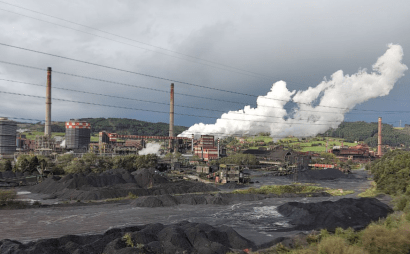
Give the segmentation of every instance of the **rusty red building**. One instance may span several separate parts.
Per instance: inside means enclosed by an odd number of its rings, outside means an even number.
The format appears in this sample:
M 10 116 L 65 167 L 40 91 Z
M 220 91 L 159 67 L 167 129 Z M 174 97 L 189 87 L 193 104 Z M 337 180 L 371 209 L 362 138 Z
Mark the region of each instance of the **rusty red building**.
M 194 154 L 205 161 L 208 161 L 218 159 L 219 155 L 218 151 L 218 147 L 215 144 L 214 136 L 210 135 L 201 135 L 201 137 L 198 144 L 194 146 Z
M 372 151 L 370 151 L 369 146 L 368 146 L 364 144 L 359 144 L 359 145 L 351 147 L 349 147 L 337 146 L 333 148 L 332 153 L 336 155 L 337 157 L 346 158 L 350 160 L 359 159 L 365 159 L 374 158 L 376 154 Z

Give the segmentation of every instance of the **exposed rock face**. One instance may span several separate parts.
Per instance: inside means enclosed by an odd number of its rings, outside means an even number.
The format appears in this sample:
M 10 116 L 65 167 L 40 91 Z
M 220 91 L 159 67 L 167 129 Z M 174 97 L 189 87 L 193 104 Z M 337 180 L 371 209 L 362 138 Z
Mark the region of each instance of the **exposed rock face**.
M 334 202 L 327 201 L 316 203 L 309 203 L 289 202 L 278 207 L 278 212 L 287 217 L 289 217 L 291 224 L 295 225 L 294 229 L 301 230 L 327 229 L 333 231 L 335 228 L 340 227 L 344 229 L 351 227 L 355 229 L 360 229 L 365 227 L 372 221 L 376 221 L 380 218 L 386 217 L 392 210 L 389 206 L 374 198 L 361 198 L 357 199 L 349 198 L 345 198 Z
M 255 249 L 255 244 L 239 235 L 232 228 L 225 226 L 218 227 L 213 227 L 207 224 L 192 223 L 185 221 L 180 223 L 166 226 L 158 223 L 141 226 L 137 226 L 120 229 L 112 229 L 101 235 L 77 236 L 73 235 L 69 235 L 54 239 L 47 239 L 25 244 L 16 241 L 6 240 L 0 241 L 0 253 L 5 254 L 19 253 L 20 254 L 36 254 L 40 253 L 45 254 L 72 254 L 70 253 L 82 254 L 107 253 L 105 254 L 120 253 L 164 253 L 168 254 L 181 253 L 215 254 L 224 253 L 234 250 L 241 250 L 249 248 Z

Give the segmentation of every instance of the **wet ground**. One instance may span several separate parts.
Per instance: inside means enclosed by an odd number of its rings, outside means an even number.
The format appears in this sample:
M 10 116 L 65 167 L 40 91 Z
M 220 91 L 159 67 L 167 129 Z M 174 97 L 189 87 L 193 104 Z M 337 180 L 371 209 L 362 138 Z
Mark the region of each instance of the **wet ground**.
M 346 197 L 354 197 L 371 185 L 366 171 L 358 170 L 349 178 L 321 181 L 309 181 L 320 186 L 348 190 L 354 190 L 355 194 L 339 197 L 293 198 L 275 198 L 252 202 L 245 202 L 227 206 L 217 205 L 181 205 L 173 207 L 144 208 L 134 207 L 127 202 L 81 206 L 56 207 L 18 210 L 4 210 L 0 211 L 1 218 L 0 223 L 0 239 L 6 238 L 25 242 L 42 238 L 58 237 L 68 234 L 89 234 L 102 233 L 111 228 L 152 223 L 159 223 L 168 224 L 186 220 L 193 222 L 207 223 L 214 226 L 223 225 L 231 226 L 240 234 L 258 244 L 269 241 L 276 237 L 294 234 L 299 231 L 289 231 L 290 226 L 284 217 L 279 214 L 276 209 L 281 204 L 292 201 L 303 202 L 318 202 L 328 200 L 334 201 Z M 285 177 L 264 177 L 258 171 L 253 178 L 255 182 L 254 187 L 269 184 L 288 184 L 294 181 Z M 45 203 L 53 203 L 57 200 L 42 200 L 46 195 L 31 194 L 25 193 L 21 198 L 38 199 Z

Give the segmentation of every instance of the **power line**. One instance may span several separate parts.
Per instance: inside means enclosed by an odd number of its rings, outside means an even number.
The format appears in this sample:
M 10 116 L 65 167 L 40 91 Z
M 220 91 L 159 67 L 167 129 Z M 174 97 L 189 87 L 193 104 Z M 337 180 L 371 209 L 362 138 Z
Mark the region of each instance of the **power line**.
M 168 106 L 171 104 L 167 103 L 157 102 L 154 101 L 138 99 L 119 96 L 110 95 L 97 93 L 78 90 L 64 88 L 58 87 L 53 86 L 53 89 L 57 89 L 62 90 L 75 92 L 100 96 L 130 100 L 145 102 L 157 104 L 168 105 Z M 188 106 L 178 105 L 174 105 L 178 107 L 179 107 L 209 111 L 221 113 L 226 113 L 225 111 L 206 108 L 201 108 Z M 4 79 L 0 79 L 1 80 L 16 83 L 31 85 L 35 86 L 46 87 L 46 85 L 35 84 L 26 82 L 12 80 Z M 270 118 L 276 118 L 283 119 L 283 117 L 269 116 L 265 115 L 251 114 L 243 113 L 231 112 L 231 114 L 245 115 L 252 116 L 260 116 Z M 335 122 L 341 122 L 339 121 L 321 121 L 324 122 L 330 122 L 328 123 Z M 310 120 L 308 119 L 297 119 L 300 120 Z
M 241 71 L 239 72 L 234 71 L 217 67 L 211 65 L 195 62 L 193 63 L 205 65 L 211 67 L 233 72 L 255 77 L 266 79 L 278 79 L 273 77 L 263 74 L 242 69 L 238 68 L 212 61 L 182 53 L 162 47 L 157 46 L 139 41 L 123 36 L 112 33 L 99 29 L 68 20 L 33 10 L 27 8 L 1 1 L 0 0 L 0 3 L 6 4 L 12 6 L 32 12 L 63 21 L 80 26 L 100 32 L 124 39 L 155 48 L 166 51 L 181 55 L 181 56 L 188 57 L 192 59 L 198 60 L 231 69 Z M 22 14 L 10 11 L 11 10 L 0 9 L 1 10 L 18 15 L 44 22 L 59 26 L 91 35 L 113 41 L 142 49 L 152 51 L 156 53 L 162 54 L 179 59 L 191 62 L 194 62 L 189 60 L 182 58 L 177 57 L 160 52 L 145 48 L 139 47 L 129 44 L 107 38 L 80 30 L 58 24 L 48 21 L 43 20 Z M 296 84 L 300 85 L 304 85 L 299 83 L 291 81 L 287 82 Z M 240 72 L 247 72 L 253 75 L 246 74 Z
M 169 91 L 151 88 L 123 83 L 96 78 L 89 77 L 80 75 L 62 72 L 57 71 L 53 69 L 53 73 L 56 73 L 80 78 L 102 82 L 114 84 L 130 87 L 138 88 L 143 89 L 150 90 L 158 92 L 169 93 Z M 237 104 L 243 106 L 244 102 L 239 102 L 227 100 L 222 100 L 209 97 L 188 94 L 176 92 L 174 93 L 180 95 L 184 96 L 198 98 L 208 100 L 231 103 L 233 104 Z M 30 66 L 19 64 L 3 61 L 0 60 L 0 63 L 3 63 L 20 67 L 28 68 L 43 71 L 47 71 L 46 69 Z M 281 109 L 283 108 L 271 106 L 258 105 L 258 107 L 273 108 Z M 320 111 L 320 113 L 338 113 L 340 112 L 330 111 Z M 311 112 L 316 112 L 318 111 L 306 110 L 300 110 L 298 111 Z
M 154 110 L 137 108 L 133 108 L 120 106 L 111 105 L 88 102 L 70 100 L 57 98 L 53 98 L 53 100 L 55 100 L 73 103 L 85 104 L 90 105 L 107 107 L 114 108 L 125 109 L 139 111 L 153 112 L 156 113 L 169 114 L 169 112 Z M 306 122 L 302 123 L 298 123 L 294 122 L 295 123 L 279 122 L 258 121 L 256 120 L 237 119 L 231 118 L 227 119 L 227 118 L 219 119 L 217 120 L 234 121 L 256 122 L 265 123 L 276 123 L 294 125 L 292 124 L 311 125 L 330 125 L 328 124 L 319 124 Z M 41 96 L 30 95 L 26 94 L 9 92 L 4 91 L 0 91 L 0 93 L 21 96 L 45 99 L 45 97 Z M 180 113 L 174 113 L 175 115 L 179 115 L 193 117 L 208 118 L 215 119 L 215 117 L 212 117 L 200 115 L 196 115 Z
M 104 68 L 123 72 L 142 76 L 161 80 L 192 86 L 201 88 L 234 94 L 243 95 L 253 97 L 259 97 L 255 95 L 254 95 L 237 92 L 218 88 L 210 87 L 205 86 L 191 83 L 175 80 L 168 78 L 161 77 L 143 73 L 132 71 L 122 69 L 118 68 L 90 62 L 67 57 L 48 53 L 30 49 L 25 48 L 11 45 L 3 43 L 0 43 L 0 45 L 13 48 L 22 50 L 36 53 L 55 57 L 72 61 L 74 61 L 95 66 Z M 276 100 L 285 101 L 285 100 L 269 98 L 269 99 Z
M 24 118 L 10 117 L 6 117 L 9 119 L 25 120 L 32 121 L 41 122 L 45 122 L 45 120 L 34 119 Z
M 92 65 L 105 68 L 119 71 L 134 74 L 157 79 L 183 84 L 212 90 L 234 94 L 243 95 L 251 97 L 258 97 L 260 96 L 253 95 L 232 91 L 204 86 L 185 82 L 173 80 L 171 79 L 155 76 L 149 74 L 145 74 L 121 69 L 115 67 L 111 67 L 95 63 L 75 59 L 57 55 L 43 52 L 29 49 L 2 43 L 0 45 L 6 46 L 31 52 L 47 55 L 55 57 L 69 60 Z M 336 107 L 320 105 L 315 106 L 318 107 L 332 108 L 346 110 L 357 110 L 359 109 L 353 109 Z M 263 98 L 266 99 L 279 101 L 290 102 L 287 100 L 271 98 Z M 294 103 L 307 105 L 311 106 L 311 103 L 306 103 L 296 102 Z M 361 111 L 367 111 L 380 112 L 375 110 L 359 110 Z
M 130 87 L 155 91 L 169 94 L 169 91 L 151 88 L 135 85 L 128 84 L 114 81 L 112 81 L 96 78 L 74 74 L 56 71 L 57 70 L 53 70 L 53 73 L 56 73 L 80 78 L 102 82 L 114 84 Z M 175 92 L 175 94 L 190 97 L 198 98 L 207 100 L 211 100 L 221 102 L 226 102 L 243 106 L 243 102 L 239 102 L 226 100 L 222 100 L 209 97 L 200 96 L 182 93 Z M 42 71 L 47 71 L 47 69 L 30 66 L 14 63 L 3 61 L 0 60 L 0 63 L 3 63 L 15 66 L 27 68 Z M 330 114 L 339 113 L 341 112 L 329 111 L 325 111 L 303 110 L 298 110 L 301 112 L 325 113 L 332 113 Z M 271 106 L 257 105 L 257 107 L 268 108 L 283 109 L 283 108 Z M 387 113 L 395 111 L 378 111 L 374 110 L 376 113 L 365 113 L 368 114 L 379 114 L 380 112 Z M 356 111 L 362 111 L 359 109 L 352 109 Z M 351 114 L 357 114 L 355 113 L 348 113 Z M 368 110 L 362 110 L 365 111 L 370 111 Z M 359 114 L 364 114 L 363 112 Z M 225 111 L 222 112 L 226 113 Z
M 62 72 L 57 71 L 53 69 L 53 73 L 56 73 L 64 75 L 76 77 L 91 80 L 108 83 L 125 86 L 136 88 L 144 89 L 158 92 L 169 93 L 169 91 L 159 89 L 151 88 L 135 85 L 128 84 L 114 81 L 104 80 L 102 79 L 89 77 L 80 75 Z M 203 99 L 210 100 L 225 102 L 243 105 L 243 103 L 236 102 L 227 100 L 221 100 L 213 98 L 194 95 L 176 92 L 175 93 L 175 94 Z M 47 69 L 30 66 L 19 64 L 3 61 L 0 60 L 0 63 L 3 63 L 16 66 L 33 69 L 43 71 L 47 71 Z
M 161 52 L 156 51 L 146 48 L 141 47 L 131 44 L 119 41 L 102 36 L 87 32 L 77 29 L 58 24 L 51 22 L 32 17 L 22 14 L 14 12 L 0 8 L 0 10 L 26 17 L 36 20 L 55 25 L 68 29 L 76 31 L 104 39 L 122 44 L 141 49 L 151 51 L 160 54 L 164 55 L 189 62 L 206 66 L 213 68 L 220 69 L 222 70 L 231 72 L 245 75 L 253 77 L 257 77 L 257 76 L 252 75 L 245 73 L 240 72 L 227 69 L 210 65 L 209 64 L 201 63 L 187 59 L 186 59 L 171 55 Z

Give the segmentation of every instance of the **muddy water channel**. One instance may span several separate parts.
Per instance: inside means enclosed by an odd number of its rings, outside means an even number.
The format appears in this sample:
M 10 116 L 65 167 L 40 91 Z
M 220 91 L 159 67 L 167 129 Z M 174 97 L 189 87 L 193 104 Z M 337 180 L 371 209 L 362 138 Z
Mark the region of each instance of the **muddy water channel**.
M 350 178 L 318 181 L 309 181 L 320 186 L 354 191 L 356 193 L 341 197 L 274 198 L 258 201 L 237 203 L 232 205 L 182 205 L 170 207 L 147 208 L 135 207 L 127 201 L 117 203 L 85 205 L 15 210 L 0 210 L 0 239 L 11 239 L 26 242 L 36 239 L 58 237 L 69 234 L 89 234 L 102 233 L 111 228 L 152 223 L 172 224 L 186 219 L 191 222 L 206 223 L 214 226 L 223 225 L 231 226 L 240 234 L 258 244 L 269 241 L 276 237 L 291 235 L 297 232 L 291 230 L 287 220 L 277 212 L 277 207 L 282 204 L 293 201 L 302 202 L 316 202 L 328 200 L 334 201 L 344 197 L 353 197 L 370 186 L 367 172 L 360 170 L 353 173 Z M 293 180 L 283 177 L 264 176 L 258 172 L 253 177 L 255 187 L 268 184 L 289 184 Z M 25 198 L 39 197 L 25 193 Z

